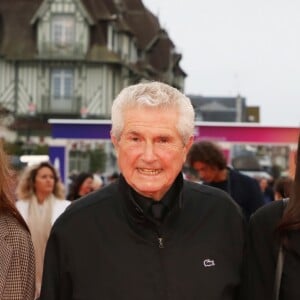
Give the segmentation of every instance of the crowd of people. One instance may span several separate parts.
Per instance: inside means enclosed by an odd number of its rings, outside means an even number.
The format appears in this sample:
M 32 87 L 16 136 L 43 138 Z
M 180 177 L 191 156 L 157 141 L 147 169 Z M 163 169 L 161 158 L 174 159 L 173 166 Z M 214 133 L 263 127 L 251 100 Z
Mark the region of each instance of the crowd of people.
M 119 171 L 105 185 L 100 175 L 87 172 L 78 173 L 66 189 L 59 176 L 58 172 L 50 162 L 44 162 L 25 168 L 16 182 L 1 145 L 0 150 L 0 299 L 38 299 L 42 300 L 95 299 L 171 299 L 248 300 L 295 300 L 300 298 L 300 291 L 297 287 L 297 279 L 300 272 L 299 245 L 300 231 L 300 130 L 299 135 L 295 178 L 281 177 L 272 186 L 263 178 L 257 180 L 246 176 L 229 166 L 220 147 L 212 141 L 194 141 L 194 110 L 189 99 L 178 90 L 160 82 L 152 82 L 133 85 L 122 90 L 113 103 L 111 137 L 116 153 Z M 185 179 L 183 172 L 183 165 L 191 167 L 201 180 L 201 184 Z

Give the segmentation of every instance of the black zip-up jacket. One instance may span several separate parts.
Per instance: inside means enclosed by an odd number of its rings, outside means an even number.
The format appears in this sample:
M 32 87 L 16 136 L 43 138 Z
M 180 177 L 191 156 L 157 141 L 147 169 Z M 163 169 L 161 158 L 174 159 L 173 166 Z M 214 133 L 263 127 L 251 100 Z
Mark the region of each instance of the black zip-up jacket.
M 245 269 L 245 279 L 243 282 L 243 289 L 244 295 L 243 300 L 266 300 L 273 299 L 275 277 L 278 254 L 280 243 L 280 237 L 277 231 L 277 227 L 282 217 L 284 209 L 284 202 L 281 200 L 270 203 L 259 209 L 251 216 L 249 226 L 249 240 L 247 248 L 247 266 Z M 288 242 L 288 249 L 284 249 L 284 263 L 281 278 L 279 300 L 300 300 L 299 280 L 300 274 L 300 234 L 299 230 L 292 230 L 287 234 Z
M 142 210 L 130 196 L 129 188 L 122 176 L 118 181 L 73 203 L 53 226 L 47 246 L 41 296 L 41 300 L 166 300 L 190 300 L 194 299 L 213 300 L 227 300 L 238 299 L 237 294 L 241 279 L 241 270 L 244 245 L 244 220 L 238 207 L 225 192 L 205 185 L 184 181 L 178 200 L 161 225 L 156 224 L 145 216 Z

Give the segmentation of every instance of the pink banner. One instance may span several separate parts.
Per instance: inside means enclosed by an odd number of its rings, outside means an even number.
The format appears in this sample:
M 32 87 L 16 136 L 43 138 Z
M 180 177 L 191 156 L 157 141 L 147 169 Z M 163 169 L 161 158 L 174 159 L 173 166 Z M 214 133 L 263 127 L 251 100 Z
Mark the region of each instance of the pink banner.
M 196 140 L 209 140 L 229 142 L 242 143 L 250 143 L 267 144 L 271 143 L 282 144 L 297 144 L 298 136 L 300 132 L 300 128 L 294 127 L 274 127 L 252 126 L 247 127 L 246 125 L 240 126 L 212 125 L 196 125 L 195 136 Z

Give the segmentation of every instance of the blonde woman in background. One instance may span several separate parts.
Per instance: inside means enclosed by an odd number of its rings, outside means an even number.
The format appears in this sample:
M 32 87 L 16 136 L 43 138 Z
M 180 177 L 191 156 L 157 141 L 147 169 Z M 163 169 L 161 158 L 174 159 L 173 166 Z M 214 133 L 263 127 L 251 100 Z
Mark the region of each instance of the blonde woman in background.
M 52 225 L 59 216 L 66 208 L 71 203 L 63 198 L 65 198 L 64 187 L 54 167 L 49 162 L 42 162 L 42 163 L 27 168 L 21 176 L 16 191 L 18 200 L 16 204 L 19 211 L 25 220 L 30 230 L 34 247 L 36 260 L 36 297 L 38 297 L 40 292 L 43 268 L 43 264 L 45 249 Z
M 2 148 L 2 144 L 0 142 L 0 299 L 3 300 L 15 299 L 26 300 L 30 300 L 34 299 L 35 287 L 35 275 L 34 252 L 29 230 L 26 224 L 15 206 L 13 191 L 14 184 L 13 175 L 9 167 L 7 158 Z

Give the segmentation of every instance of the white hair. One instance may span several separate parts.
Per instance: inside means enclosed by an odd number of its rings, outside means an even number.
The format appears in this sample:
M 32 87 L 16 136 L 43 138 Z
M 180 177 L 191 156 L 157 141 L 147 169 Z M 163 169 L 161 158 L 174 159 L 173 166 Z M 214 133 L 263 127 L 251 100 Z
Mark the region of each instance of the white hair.
M 183 140 L 184 144 L 186 144 L 189 138 L 193 136 L 194 128 L 194 110 L 189 98 L 175 88 L 160 82 L 151 82 L 147 83 L 141 83 L 124 88 L 116 98 L 113 103 L 111 112 L 112 126 L 111 132 L 118 140 L 120 137 L 124 127 L 124 113 L 127 109 L 143 107 L 165 109 L 174 108 L 178 110 L 179 116 L 178 123 L 176 127 Z

